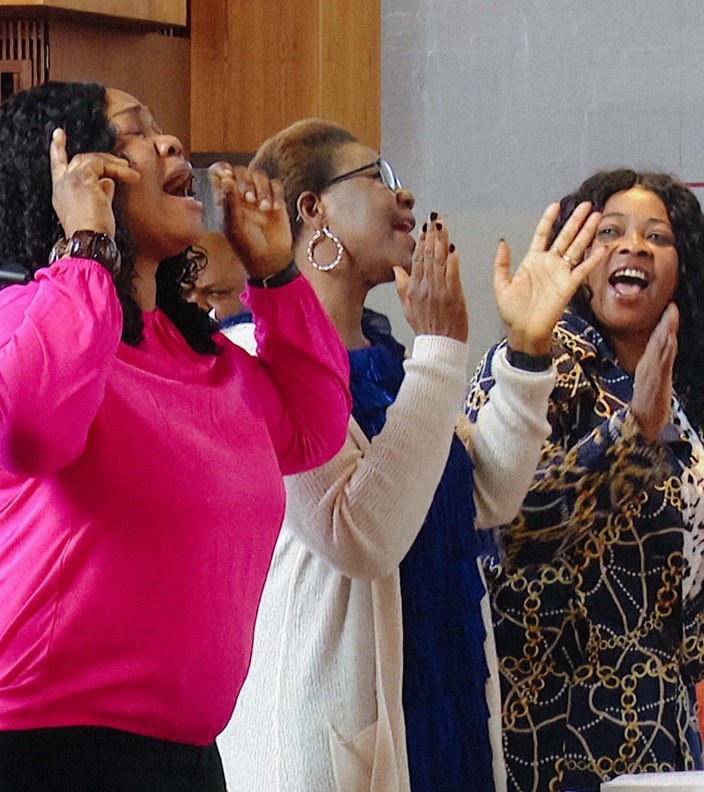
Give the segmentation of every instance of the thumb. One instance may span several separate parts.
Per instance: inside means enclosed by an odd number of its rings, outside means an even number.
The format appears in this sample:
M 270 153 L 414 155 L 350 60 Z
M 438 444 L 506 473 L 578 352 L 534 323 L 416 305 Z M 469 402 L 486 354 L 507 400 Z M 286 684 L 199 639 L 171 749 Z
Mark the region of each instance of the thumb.
M 400 301 L 403 306 L 407 305 L 410 279 L 408 272 L 400 266 L 395 266 L 393 269 L 397 291 Z
M 506 286 L 510 283 L 510 277 L 511 255 L 509 246 L 502 238 L 499 242 L 494 261 L 494 277 L 493 281 L 495 296 Z
M 57 127 L 52 134 L 49 151 L 50 159 L 50 165 L 52 180 L 54 184 L 65 171 L 67 167 L 68 161 L 66 149 L 66 135 L 63 129 Z
M 676 303 L 670 302 L 666 308 L 660 320 L 663 324 L 668 325 L 671 332 L 676 333 L 679 328 L 679 321 L 680 315 Z
M 115 192 L 115 180 L 106 177 L 99 179 L 99 184 L 102 191 L 112 203 Z

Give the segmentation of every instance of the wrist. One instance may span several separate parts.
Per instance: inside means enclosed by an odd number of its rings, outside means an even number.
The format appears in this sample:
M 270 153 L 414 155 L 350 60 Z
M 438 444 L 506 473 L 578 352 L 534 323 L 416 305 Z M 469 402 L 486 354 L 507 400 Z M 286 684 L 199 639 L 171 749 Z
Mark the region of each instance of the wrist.
M 522 370 L 535 372 L 546 371 L 551 367 L 553 358 L 551 353 L 543 354 L 533 354 L 512 349 L 508 344 L 506 350 L 506 358 L 509 364 L 513 367 Z
M 295 261 L 291 261 L 285 268 L 265 277 L 248 277 L 247 280 L 248 285 L 257 288 L 275 288 L 283 286 L 291 282 L 300 275 L 298 268 Z
M 68 257 L 92 259 L 96 261 L 106 268 L 113 278 L 119 274 L 121 266 L 121 256 L 114 239 L 109 234 L 88 230 L 77 230 L 72 233 L 70 237 L 63 237 L 57 241 L 50 252 L 49 259 L 49 265 L 60 259 Z

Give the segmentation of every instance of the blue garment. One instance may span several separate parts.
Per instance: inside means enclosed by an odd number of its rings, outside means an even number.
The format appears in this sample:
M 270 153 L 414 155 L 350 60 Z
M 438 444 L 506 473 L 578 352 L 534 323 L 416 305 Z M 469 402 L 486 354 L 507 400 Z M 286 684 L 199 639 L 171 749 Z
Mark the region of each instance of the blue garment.
M 485 590 L 476 563 L 479 547 L 473 524 L 475 512 L 472 496 L 472 463 L 461 442 L 454 436 L 445 470 L 422 528 L 400 568 L 404 640 L 403 704 L 412 792 L 454 792 L 468 788 L 490 792 L 494 789 L 485 687 L 488 671 L 483 650 L 485 631 L 479 604 Z M 362 323 L 364 335 L 372 344 L 370 348 L 349 351 L 353 415 L 369 439 L 380 432 L 384 424 L 387 408 L 395 400 L 403 378 L 403 348 L 392 336 L 387 318 L 365 308 Z
M 228 315 L 218 322 L 218 329 L 223 330 L 238 324 L 248 324 L 253 322 L 253 318 L 252 313 L 248 310 L 242 310 L 235 314 Z

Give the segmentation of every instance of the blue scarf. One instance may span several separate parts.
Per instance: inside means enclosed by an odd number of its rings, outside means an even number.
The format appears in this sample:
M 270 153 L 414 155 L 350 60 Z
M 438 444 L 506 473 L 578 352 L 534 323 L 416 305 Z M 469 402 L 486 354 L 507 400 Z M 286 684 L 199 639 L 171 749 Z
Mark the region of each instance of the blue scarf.
M 485 590 L 476 563 L 479 547 L 473 524 L 475 512 L 472 496 L 472 463 L 460 441 L 454 436 L 445 470 L 422 528 L 400 568 L 404 639 L 403 703 L 412 792 L 453 792 L 470 788 L 490 792 L 494 789 L 485 687 L 488 671 L 483 650 L 485 631 L 479 606 Z M 387 407 L 395 400 L 403 378 L 403 348 L 392 336 L 387 318 L 365 309 L 362 324 L 364 335 L 373 345 L 367 349 L 349 351 L 353 415 L 369 439 L 379 433 L 384 425 Z

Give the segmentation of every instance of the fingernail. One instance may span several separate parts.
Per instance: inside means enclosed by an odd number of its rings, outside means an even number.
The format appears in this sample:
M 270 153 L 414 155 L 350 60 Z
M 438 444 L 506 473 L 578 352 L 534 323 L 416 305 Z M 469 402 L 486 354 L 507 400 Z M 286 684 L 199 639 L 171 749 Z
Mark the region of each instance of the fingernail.
M 454 244 L 450 244 L 449 247 L 449 252 L 452 253 L 455 251 L 455 246 Z
M 422 232 L 427 232 L 427 223 L 424 223 L 422 227 Z
M 436 230 L 438 230 L 439 231 L 443 229 L 443 227 L 441 223 L 437 223 L 435 224 Z
M 438 213 L 434 211 L 430 213 L 430 219 L 431 221 L 435 221 L 437 218 L 438 217 Z

